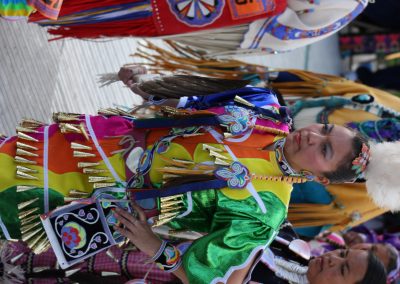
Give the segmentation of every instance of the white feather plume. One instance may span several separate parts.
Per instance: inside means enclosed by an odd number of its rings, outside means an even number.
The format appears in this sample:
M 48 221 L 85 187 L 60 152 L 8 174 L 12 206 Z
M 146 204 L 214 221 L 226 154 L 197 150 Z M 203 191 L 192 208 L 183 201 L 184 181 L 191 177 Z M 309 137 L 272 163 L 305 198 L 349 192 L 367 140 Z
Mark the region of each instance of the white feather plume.
M 369 163 L 366 170 L 365 175 L 367 182 L 366 184 L 368 193 L 373 200 L 379 207 L 386 208 L 392 211 L 400 211 L 400 142 L 387 142 L 385 143 L 371 144 L 371 151 Z

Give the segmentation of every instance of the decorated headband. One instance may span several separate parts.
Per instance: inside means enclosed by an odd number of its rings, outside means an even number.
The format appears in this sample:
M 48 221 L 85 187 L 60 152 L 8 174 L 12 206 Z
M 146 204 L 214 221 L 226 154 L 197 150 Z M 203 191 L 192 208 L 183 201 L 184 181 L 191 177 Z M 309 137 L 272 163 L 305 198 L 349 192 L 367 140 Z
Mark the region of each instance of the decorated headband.
M 380 207 L 388 209 L 392 211 L 400 211 L 400 141 L 396 142 L 387 142 L 370 145 L 370 156 L 368 164 L 364 172 L 364 175 L 367 181 L 366 184 L 368 193 L 375 203 Z

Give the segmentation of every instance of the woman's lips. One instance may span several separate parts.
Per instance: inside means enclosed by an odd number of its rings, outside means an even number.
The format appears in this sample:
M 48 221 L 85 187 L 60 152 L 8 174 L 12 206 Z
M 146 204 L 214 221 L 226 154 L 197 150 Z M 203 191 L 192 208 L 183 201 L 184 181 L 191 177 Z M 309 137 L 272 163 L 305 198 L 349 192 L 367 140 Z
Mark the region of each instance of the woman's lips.
M 309 267 L 315 267 L 312 269 L 319 271 L 318 273 L 322 272 L 323 270 L 323 268 L 324 260 L 322 256 L 318 256 L 320 257 L 316 257 L 311 260 L 309 264 Z
M 322 257 L 319 258 L 320 264 L 320 271 L 323 271 L 324 258 Z

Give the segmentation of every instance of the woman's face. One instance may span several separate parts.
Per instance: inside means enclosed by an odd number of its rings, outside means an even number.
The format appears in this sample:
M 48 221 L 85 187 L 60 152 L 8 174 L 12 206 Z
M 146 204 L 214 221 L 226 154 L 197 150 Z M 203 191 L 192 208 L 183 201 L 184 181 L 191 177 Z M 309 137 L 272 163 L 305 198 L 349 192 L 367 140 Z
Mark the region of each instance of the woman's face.
M 335 171 L 352 151 L 352 141 L 355 135 L 351 130 L 341 126 L 330 124 L 313 124 L 309 126 L 295 131 L 287 136 L 286 142 L 284 148 L 284 153 L 287 160 L 293 169 L 297 171 L 304 170 L 310 171 L 317 176 L 323 176 L 323 173 Z
M 389 247 L 382 244 L 381 244 L 361 243 L 360 244 L 356 244 L 351 246 L 352 249 L 356 249 L 370 251 L 371 249 L 387 269 L 388 265 L 389 267 L 390 258 L 390 254 Z
M 350 231 L 343 234 L 343 238 L 345 242 L 348 247 L 351 247 L 355 245 L 364 243 L 364 239 L 362 238 L 361 234 L 358 233 L 354 231 Z
M 368 251 L 349 249 L 347 250 L 336 250 L 325 254 L 319 257 L 312 259 L 309 264 L 309 269 L 307 273 L 307 277 L 310 283 L 311 284 L 329 283 L 330 284 L 352 284 L 357 283 L 363 279 L 367 271 L 368 263 Z

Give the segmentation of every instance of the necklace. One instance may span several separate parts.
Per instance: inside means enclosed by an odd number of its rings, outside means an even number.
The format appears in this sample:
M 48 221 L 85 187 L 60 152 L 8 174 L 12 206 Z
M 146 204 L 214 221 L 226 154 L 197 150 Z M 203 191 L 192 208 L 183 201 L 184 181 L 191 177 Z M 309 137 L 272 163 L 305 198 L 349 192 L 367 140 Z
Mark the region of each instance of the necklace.
M 286 159 L 284 155 L 284 147 L 286 140 L 286 138 L 282 138 L 275 143 L 274 147 L 276 159 L 280 169 L 284 174 L 289 176 L 298 175 L 294 169 L 290 166 Z

